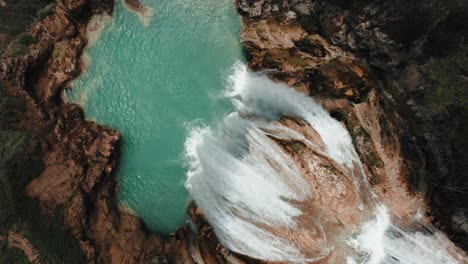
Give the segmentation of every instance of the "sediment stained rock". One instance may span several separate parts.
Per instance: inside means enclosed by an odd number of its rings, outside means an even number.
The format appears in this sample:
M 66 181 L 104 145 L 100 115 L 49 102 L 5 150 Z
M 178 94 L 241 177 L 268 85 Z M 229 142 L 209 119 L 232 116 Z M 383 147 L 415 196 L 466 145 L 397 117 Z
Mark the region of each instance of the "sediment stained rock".
M 152 18 L 153 14 L 153 9 L 149 7 L 144 6 L 139 0 L 123 0 L 123 3 L 128 10 L 136 14 L 139 18 L 143 24 L 144 26 L 148 26 Z
M 148 233 L 140 219 L 115 205 L 115 196 L 117 189 L 116 181 L 112 173 L 116 165 L 120 144 L 120 133 L 113 129 L 85 119 L 83 111 L 78 105 L 66 103 L 62 96 L 63 90 L 69 88 L 69 84 L 82 70 L 82 54 L 87 41 L 86 25 L 93 15 L 110 14 L 113 6 L 112 2 L 79 0 L 79 1 L 58 1 L 52 12 L 34 25 L 29 33 L 38 40 L 29 46 L 28 54 L 2 58 L 0 76 L 7 92 L 26 102 L 27 111 L 20 116 L 22 128 L 31 133 L 40 142 L 43 169 L 40 175 L 29 183 L 26 189 L 27 195 L 38 199 L 41 207 L 47 215 L 58 208 L 64 213 L 64 225 L 73 237 L 77 239 L 89 263 L 143 263 L 152 259 L 170 259 L 180 263 L 192 263 L 188 248 L 186 233 L 182 229 L 178 234 L 167 239 Z
M 346 124 L 354 140 L 370 181 L 382 197 L 395 207 L 395 211 L 404 210 L 397 215 L 405 215 L 404 211 L 416 208 L 416 204 L 421 204 L 424 194 L 413 192 L 424 187 L 420 185 L 424 164 L 423 151 L 408 133 L 406 122 L 399 117 L 398 105 L 386 90 L 386 77 L 382 78 L 380 69 L 390 69 L 402 64 L 410 55 L 417 56 L 421 54 L 421 42 L 417 38 L 427 37 L 427 32 L 419 31 L 420 36 L 407 36 L 413 39 L 413 49 L 404 50 L 401 37 L 392 33 L 396 28 L 392 18 L 404 19 L 404 12 L 400 14 L 396 13 L 399 7 L 389 7 L 380 1 L 371 3 L 346 1 L 264 1 L 238 1 L 238 8 L 243 17 L 243 43 L 249 57 L 249 66 L 256 70 L 267 70 L 273 79 L 285 82 L 299 90 L 323 98 L 325 107 L 330 106 L 331 113 Z M 404 197 L 416 203 L 403 205 L 397 202 Z M 429 10 L 438 8 L 438 4 L 424 8 Z M 282 34 L 276 32 L 292 32 L 296 34 Z
M 351 53 L 344 51 L 339 47 L 330 43 L 318 34 L 308 34 L 298 22 L 281 22 L 274 18 L 270 18 L 252 21 L 244 18 L 243 28 L 241 33 L 243 44 L 246 49 L 249 60 L 249 66 L 254 70 L 268 71 L 273 79 L 284 82 L 303 91 L 308 91 L 311 95 L 322 96 L 331 96 L 337 98 L 345 98 L 355 101 L 361 100 L 372 87 L 373 78 L 369 71 L 369 67 L 362 63 Z
M 438 207 L 431 207 L 432 192 L 427 192 L 427 175 L 426 160 L 432 150 L 428 150 L 409 130 L 407 120 L 400 118 L 401 102 L 392 97 L 388 84 L 389 78 L 397 78 L 396 83 L 410 81 L 415 87 L 413 76 L 420 76 L 413 66 L 413 75 L 404 70 L 406 62 L 425 56 L 426 40 L 432 38 L 431 30 L 448 17 L 447 13 L 443 14 L 430 25 L 422 21 L 407 27 L 409 13 L 414 12 L 421 16 L 428 15 L 432 16 L 445 7 L 432 1 L 416 12 L 413 5 L 390 6 L 383 1 L 369 2 L 300 0 L 296 1 L 254 1 L 240 0 L 235 4 L 243 17 L 242 40 L 248 57 L 249 67 L 255 71 L 264 71 L 275 81 L 284 82 L 300 91 L 315 96 L 331 114 L 346 126 L 352 137 L 372 190 L 378 195 L 378 201 L 388 206 L 393 221 L 406 228 L 415 228 L 413 219 L 428 216 L 423 222 L 429 223 L 433 219 L 429 215 L 439 211 Z M 292 156 L 297 158 L 297 148 L 304 155 L 306 149 L 303 145 L 282 143 Z M 448 232 L 452 237 L 460 242 L 460 233 Z M 213 253 L 219 250 L 219 245 L 210 249 Z M 290 125 L 297 128 L 297 124 L 283 119 Z M 401 35 L 396 31 L 406 26 Z M 202 232 L 213 232 L 208 228 L 204 228 Z M 340 189 L 335 185 L 330 188 L 336 191 Z M 400 80 L 403 72 L 407 77 Z
M 0 236 L 0 242 L 5 241 L 7 242 L 9 248 L 15 248 L 21 250 L 25 255 L 30 263 L 35 264 L 41 263 L 40 262 L 40 257 L 38 252 L 34 247 L 25 237 L 20 234 L 9 231 L 5 237 Z
M 400 35 L 392 29 L 399 28 L 391 23 L 395 9 L 379 1 L 372 3 L 364 1 L 355 6 L 349 1 L 315 1 L 311 0 L 281 1 L 261 0 L 257 1 L 237 0 L 237 7 L 243 18 L 242 40 L 247 53 L 250 68 L 257 71 L 266 71 L 273 80 L 283 82 L 317 98 L 327 110 L 349 130 L 371 186 L 381 201 L 389 207 L 394 221 L 408 224 L 407 218 L 419 213 L 418 208 L 424 208 L 424 196 L 417 190 L 424 190 L 424 152 L 408 132 L 406 124 L 395 109 L 399 106 L 388 92 L 386 81 L 389 77 L 414 76 L 419 71 L 414 63 L 402 68 L 411 56 L 424 56 L 424 44 L 432 37 L 426 33 Z M 116 164 L 121 136 L 114 129 L 86 121 L 81 107 L 63 102 L 61 93 L 82 70 L 81 56 L 87 41 L 86 24 L 93 14 L 112 11 L 111 5 L 102 2 L 78 0 L 74 1 L 59 1 L 52 14 L 36 24 L 30 33 L 39 40 L 31 45 L 29 55 L 2 59 L 0 74 L 8 92 L 26 101 L 27 112 L 22 118 L 22 126 L 36 137 L 41 144 L 44 168 L 40 176 L 28 185 L 26 193 L 39 199 L 44 211 L 49 212 L 59 206 L 64 208 L 64 224 L 78 240 L 90 263 L 143 263 L 149 261 L 160 263 L 171 261 L 179 263 L 268 263 L 231 252 L 220 244 L 200 209 L 193 203 L 188 210 L 197 232 L 181 229 L 167 240 L 148 233 L 139 219 L 114 204 L 116 185 L 112 172 Z M 305 210 L 330 213 L 325 219 L 334 219 L 336 223 L 330 230 L 345 229 L 344 226 L 355 226 L 362 216 L 352 209 L 346 214 L 341 213 L 343 207 L 355 207 L 357 194 L 352 189 L 343 168 L 299 143 L 277 140 L 277 144 L 283 148 L 300 164 L 311 161 L 316 167 L 304 169 L 312 185 L 329 191 Z M 285 116 L 280 122 L 311 137 L 320 147 L 320 141 L 314 132 L 297 120 Z M 455 213 L 449 209 L 454 218 L 444 222 L 463 224 L 466 220 L 465 212 Z M 407 83 L 415 92 L 421 80 L 407 77 L 397 84 Z M 336 263 L 338 253 L 318 263 Z M 459 241 L 468 241 L 464 232 L 457 229 Z M 438 28 L 437 20 L 433 25 L 424 25 L 425 29 Z M 130 0 L 129 5 L 135 9 L 141 7 Z

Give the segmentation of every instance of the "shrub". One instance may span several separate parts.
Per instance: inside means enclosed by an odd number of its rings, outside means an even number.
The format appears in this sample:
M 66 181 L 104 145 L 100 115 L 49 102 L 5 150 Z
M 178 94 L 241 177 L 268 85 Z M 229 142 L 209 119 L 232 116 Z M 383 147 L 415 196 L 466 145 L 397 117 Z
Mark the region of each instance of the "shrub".
M 27 46 L 19 44 L 17 41 L 14 40 L 8 45 L 7 50 L 7 54 L 12 55 L 22 55 L 26 54 L 28 50 L 27 47 Z
M 28 46 L 38 41 L 37 38 L 31 35 L 26 33 L 23 33 L 18 36 L 12 41 L 10 43 L 8 46 L 7 50 L 7 54 L 14 55 L 21 55 L 26 54 L 28 50 Z
M 53 12 L 53 10 L 56 5 L 55 3 L 51 3 L 42 8 L 37 11 L 36 16 L 37 20 L 40 21 L 44 19 L 46 17 L 52 14 Z
M 38 145 L 28 132 L 15 129 L 18 121 L 15 117 L 16 113 L 24 110 L 24 104 L 20 99 L 7 96 L 0 86 L 0 235 L 7 230 L 13 230 L 24 235 L 34 247 L 38 250 L 41 257 L 41 263 L 85 263 L 85 259 L 82 254 L 77 241 L 71 237 L 63 227 L 63 209 L 59 208 L 53 216 L 42 216 L 37 200 L 28 198 L 24 193 L 24 189 L 28 182 L 39 175 L 42 170 L 42 163 L 37 159 Z M 8 249 L 4 244 L 0 243 L 0 264 L 9 263 L 28 263 L 21 251 L 14 249 Z
M 26 107 L 25 108 L 25 103 L 17 98 L 6 96 L 3 91 L 1 87 L 0 88 L 0 130 L 5 129 L 11 125 L 9 124 L 11 124 L 16 121 L 16 117 L 15 112 L 21 111 L 21 112 L 25 111 Z
M 6 241 L 0 241 L 0 264 L 9 264 L 13 263 L 18 264 L 28 264 L 29 262 L 24 254 L 20 250 L 16 249 L 8 248 L 7 245 Z
M 450 106 L 455 106 L 463 108 L 468 108 L 468 80 L 466 76 L 468 67 L 468 46 L 463 47 L 463 48 L 447 57 L 431 59 L 424 65 L 420 67 L 424 76 L 430 83 L 430 87 L 427 88 L 427 93 L 425 97 L 425 102 L 431 112 L 436 113 L 443 111 Z
M 17 38 L 18 43 L 22 45 L 28 46 L 29 45 L 37 42 L 38 40 L 37 38 L 27 33 L 21 33 Z

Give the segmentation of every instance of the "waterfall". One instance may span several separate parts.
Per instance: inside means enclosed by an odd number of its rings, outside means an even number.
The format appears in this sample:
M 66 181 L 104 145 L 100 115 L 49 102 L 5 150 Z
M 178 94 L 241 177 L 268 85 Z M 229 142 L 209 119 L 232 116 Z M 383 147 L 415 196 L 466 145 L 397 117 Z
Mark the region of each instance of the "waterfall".
M 368 183 L 349 134 L 342 124 L 333 118 L 314 100 L 282 84 L 275 83 L 263 75 L 249 72 L 243 64 L 237 62 L 229 78 L 225 94 L 232 102 L 236 112 L 227 115 L 219 126 L 212 128 L 204 126 L 193 126 L 185 144 L 186 156 L 190 167 L 188 172 L 186 186 L 212 226 L 221 243 L 232 251 L 263 260 L 293 262 L 298 263 L 311 262 L 330 257 L 331 252 L 342 247 L 347 263 L 458 263 L 454 257 L 444 255 L 437 250 L 444 245 L 437 234 L 408 233 L 391 224 L 387 209 L 379 204 Z M 299 142 L 326 163 L 333 164 L 339 169 L 336 175 L 349 175 L 349 187 L 343 193 L 357 193 L 355 213 L 349 213 L 351 219 L 358 219 L 362 216 L 362 222 L 355 228 L 342 228 L 335 232 L 327 230 L 337 222 L 331 223 L 302 208 L 311 208 L 311 201 L 319 199 L 322 190 L 313 187 L 307 177 L 312 177 L 309 173 L 305 175 L 305 167 L 313 171 L 320 167 L 312 161 L 302 165 L 287 151 L 284 143 Z M 313 131 L 307 135 L 289 127 L 286 122 L 300 125 L 304 122 Z M 344 179 L 325 179 L 333 184 Z M 293 121 L 282 120 L 284 116 L 291 117 Z
M 357 261 L 348 257 L 348 264 L 360 263 L 373 264 L 426 264 L 430 263 L 439 264 L 447 264 L 466 263 L 467 260 L 441 232 L 430 226 L 421 224 L 418 231 L 409 231 L 392 224 L 387 210 L 384 206 L 379 206 L 375 212 L 375 218 L 367 223 L 363 224 L 361 233 L 356 238 L 349 241 L 357 250 L 370 253 Z

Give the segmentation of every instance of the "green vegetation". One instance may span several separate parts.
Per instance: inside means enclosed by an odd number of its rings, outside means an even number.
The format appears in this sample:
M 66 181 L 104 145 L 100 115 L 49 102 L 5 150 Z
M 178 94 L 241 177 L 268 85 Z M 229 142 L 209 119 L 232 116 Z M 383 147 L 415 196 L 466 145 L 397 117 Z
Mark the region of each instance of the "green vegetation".
M 425 102 L 428 108 L 434 115 L 448 110 L 449 107 L 453 108 L 456 107 L 463 111 L 468 110 L 468 46 L 465 47 L 447 57 L 441 58 L 432 58 L 425 64 L 421 68 L 423 74 L 430 83 L 430 87 L 429 87 L 425 97 Z
M 0 111 L 0 124 L 0 130 L 5 130 L 7 127 L 7 125 L 15 121 L 15 116 L 12 110 L 17 110 L 24 111 L 25 107 L 24 103 L 20 100 L 16 98 L 10 97 L 5 96 L 2 92 L 3 92 L 0 87 Z M 11 109 L 8 111 L 4 110 L 6 109 Z
M 294 152 L 300 155 L 302 155 L 304 153 L 304 149 L 307 147 L 301 142 L 299 141 L 293 141 L 287 144 L 292 148 Z
M 312 33 L 322 33 L 322 25 L 320 19 L 320 17 L 316 15 L 300 15 L 298 18 L 299 23 L 307 32 Z
M 42 8 L 37 11 L 36 16 L 37 20 L 39 20 L 39 21 L 43 19 L 49 15 L 52 14 L 53 10 L 56 5 L 55 3 L 51 3 Z
M 39 41 L 35 38 L 24 31 L 29 31 L 32 25 L 53 13 L 53 8 L 57 5 L 51 0 L 19 0 L 15 1 L 11 0 L 6 0 L 6 5 L 0 9 L 0 16 L 2 19 L 2 23 L 0 23 L 0 34 L 4 34 L 10 36 L 10 37 L 0 41 L 0 53 L 4 53 L 8 56 L 14 56 L 23 55 L 28 52 L 28 46 Z
M 323 168 L 324 168 L 331 172 L 332 174 L 337 175 L 339 174 L 339 172 L 336 168 L 336 167 L 325 164 L 321 164 Z
M 26 54 L 28 50 L 28 46 L 39 41 L 35 37 L 27 33 L 22 33 L 9 43 L 7 50 L 7 54 L 12 55 L 21 55 Z
M 62 226 L 62 210 L 58 210 L 53 216 L 42 216 L 36 200 L 27 198 L 24 192 L 25 185 L 33 178 L 37 177 L 41 170 L 41 163 L 38 157 L 38 143 L 25 131 L 15 128 L 17 121 L 17 113 L 25 111 L 25 107 L 21 100 L 7 96 L 0 86 L 0 207 L 0 235 L 4 234 L 8 229 L 23 234 L 40 253 L 42 263 L 84 263 L 85 260 L 76 241 L 70 238 Z M 3 242 L 0 246 L 0 263 L 25 263 L 24 254 L 16 249 L 8 249 Z
M 36 43 L 38 41 L 37 38 L 27 33 L 23 33 L 18 36 L 16 40 L 17 40 L 18 44 L 27 46 L 31 44 Z
M 29 177 L 34 172 L 34 168 L 31 167 L 32 163 L 27 160 L 30 155 L 28 147 L 32 142 L 30 137 L 25 132 L 12 130 L 8 130 L 6 131 L 0 131 L 0 141 L 2 144 L 0 147 L 0 187 L 2 198 L 0 202 L 2 206 L 0 208 L 0 226 L 10 226 L 17 222 L 18 218 L 16 211 L 18 210 L 16 201 L 17 201 L 22 192 L 22 188 L 25 184 Z
M 295 67 L 305 67 L 307 66 L 309 61 L 305 59 L 298 57 L 290 57 L 287 61 L 289 64 Z
M 433 58 L 421 67 L 421 71 L 430 84 L 426 89 L 424 103 L 430 115 L 435 121 L 434 127 L 431 131 L 436 131 L 436 137 L 440 145 L 450 149 L 447 159 L 450 170 L 447 180 L 448 187 L 463 190 L 468 188 L 468 182 L 465 177 L 459 177 L 462 175 L 467 175 L 468 167 L 468 154 L 466 150 L 468 147 L 468 125 L 468 46 L 465 46 L 457 51 L 453 52 L 448 56 L 439 58 Z M 465 206 L 468 202 L 468 197 L 462 192 L 454 192 L 450 194 L 459 197 L 454 200 L 453 206 Z M 427 128 L 422 123 L 423 131 L 427 131 Z
M 15 249 L 9 249 L 8 250 L 6 241 L 0 241 L 0 264 L 13 264 L 11 263 L 20 264 L 29 264 L 29 262 L 25 255 L 19 250 Z
M 4 235 L 9 230 L 23 234 L 39 252 L 41 259 L 41 263 L 84 263 L 85 259 L 76 240 L 72 239 L 63 227 L 63 212 L 59 209 L 53 216 L 44 216 L 39 208 L 36 199 L 28 199 L 24 191 L 26 184 L 39 175 L 42 169 L 39 146 L 38 142 L 26 131 L 19 128 L 18 114 L 27 111 L 24 102 L 18 98 L 9 96 L 0 84 L 0 236 Z M 9 44 L 5 50 L 6 55 L 12 56 L 26 54 L 30 45 L 37 42 L 37 38 L 26 32 L 34 23 L 43 19 L 52 13 L 56 4 L 51 0 L 5 0 L 7 6 L 0 8 L 0 16 L 3 20 L 0 24 L 0 34 L 12 35 L 12 40 L 8 43 L 0 43 L 4 45 Z M 8 248 L 5 242 L 0 242 L 0 264 L 7 263 L 29 263 L 21 250 Z
M 39 11 L 53 1 L 51 0 L 5 0 L 7 6 L 0 8 L 0 16 L 2 19 L 2 23 L 0 23 L 0 34 L 5 34 L 15 36 L 23 32 L 28 29 L 35 20 L 37 15 L 39 19 Z M 42 10 L 41 14 L 46 14 L 46 12 Z
M 383 162 L 382 161 L 374 152 L 370 152 L 367 156 L 367 157 L 369 161 L 372 166 L 372 167 L 383 168 L 384 166 Z

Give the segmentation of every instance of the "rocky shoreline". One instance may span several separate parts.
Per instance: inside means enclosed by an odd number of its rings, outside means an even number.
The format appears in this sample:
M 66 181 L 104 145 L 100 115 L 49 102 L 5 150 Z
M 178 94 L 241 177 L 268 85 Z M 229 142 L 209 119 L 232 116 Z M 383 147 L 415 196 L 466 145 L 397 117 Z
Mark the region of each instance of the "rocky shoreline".
M 445 21 L 442 17 L 438 24 L 415 30 L 420 34 L 419 39 L 399 39 L 390 33 L 401 24 L 389 25 L 398 8 L 368 1 L 353 4 L 347 1 L 254 1 L 238 0 L 236 5 L 243 18 L 242 39 L 251 69 L 258 71 L 268 70 L 270 77 L 316 97 L 332 115 L 343 123 L 350 131 L 372 188 L 393 212 L 393 217 L 405 222 L 405 216 L 413 215 L 413 211 L 426 203 L 430 209 L 425 212 L 430 220 L 450 235 L 453 240 L 466 248 L 467 237 L 465 208 L 449 209 L 440 206 L 454 197 L 431 188 L 428 173 L 432 167 L 427 164 L 432 154 L 409 129 L 411 121 L 398 110 L 403 108 L 390 87 L 411 83 L 407 89 L 418 89 L 409 75 L 414 69 L 413 64 L 419 58 L 408 58 L 412 54 L 427 55 L 421 46 L 429 45 L 432 32 Z M 79 244 L 89 263 L 267 263 L 230 252 L 218 242 L 212 228 L 204 219 L 201 210 L 192 203 L 187 210 L 197 232 L 193 232 L 187 227 L 178 230 L 176 234 L 167 238 L 149 233 L 139 219 L 116 205 L 114 199 L 117 187 L 113 173 L 118 161 L 120 134 L 114 129 L 85 120 L 83 111 L 78 105 L 65 103 L 61 93 L 82 70 L 82 54 L 88 40 L 87 24 L 93 15 L 112 14 L 113 1 L 59 0 L 52 12 L 33 26 L 30 33 L 37 41 L 29 46 L 27 55 L 2 57 L 0 74 L 2 85 L 9 94 L 25 102 L 27 111 L 20 115 L 20 126 L 38 140 L 43 167 L 40 174 L 25 187 L 27 195 L 38 199 L 44 212 L 50 214 L 57 209 L 63 212 L 63 224 Z M 142 6 L 136 1 L 125 1 L 135 12 Z M 390 85 L 388 79 L 397 80 Z M 458 223 L 452 219 L 456 214 Z
M 26 112 L 17 114 L 20 121 L 17 127 L 31 134 L 40 147 L 38 155 L 41 159 L 42 167 L 40 174 L 27 185 L 25 191 L 29 197 L 38 199 L 42 212 L 50 217 L 56 212 L 63 216 L 63 225 L 71 236 L 78 241 L 88 263 L 195 263 L 191 253 L 209 263 L 218 263 L 222 259 L 230 258 L 226 250 L 218 252 L 220 246 L 200 212 L 191 206 L 188 210 L 192 219 L 200 228 L 200 232 L 194 235 L 188 227 L 179 229 L 174 235 L 164 237 L 148 232 L 142 221 L 115 203 L 117 184 L 113 173 L 118 161 L 120 142 L 120 133 L 109 127 L 85 120 L 83 110 L 79 105 L 66 103 L 61 93 L 69 87 L 70 82 L 80 74 L 84 67 L 82 55 L 88 39 L 87 26 L 92 17 L 112 14 L 113 5 L 112 1 L 107 2 L 82 0 L 74 1 L 58 2 L 47 16 L 33 26 L 29 34 L 38 40 L 28 46 L 28 52 L 23 55 L 6 56 L 2 58 L 0 77 L 7 94 L 26 103 Z
M 137 15 L 144 26 L 148 26 L 152 18 L 153 14 L 153 9 L 145 6 L 138 0 L 123 0 L 124 6 L 130 11 L 136 14 Z
M 113 1 L 58 1 L 51 13 L 33 26 L 29 33 L 38 40 L 29 46 L 29 51 L 26 55 L 3 58 L 1 75 L 2 85 L 9 94 L 26 102 L 27 111 L 21 117 L 20 127 L 28 131 L 39 143 L 43 166 L 41 174 L 26 186 L 26 195 L 38 199 L 41 208 L 47 214 L 51 214 L 57 209 L 63 212 L 63 224 L 71 235 L 77 240 L 89 263 L 142 263 L 155 256 L 171 255 L 187 258 L 188 251 L 186 238 L 183 231 L 168 239 L 150 234 L 146 231 L 140 219 L 127 213 L 116 205 L 114 201 L 117 186 L 112 172 L 117 163 L 121 135 L 113 129 L 85 120 L 83 111 L 78 105 L 65 103 L 61 92 L 69 87 L 69 83 L 82 71 L 82 53 L 87 41 L 86 25 L 93 15 L 112 14 Z
M 139 13 L 144 14 L 146 11 L 146 7 L 145 7 L 141 4 L 139 0 L 125 0 L 124 2 L 127 7 L 132 10 Z

